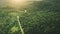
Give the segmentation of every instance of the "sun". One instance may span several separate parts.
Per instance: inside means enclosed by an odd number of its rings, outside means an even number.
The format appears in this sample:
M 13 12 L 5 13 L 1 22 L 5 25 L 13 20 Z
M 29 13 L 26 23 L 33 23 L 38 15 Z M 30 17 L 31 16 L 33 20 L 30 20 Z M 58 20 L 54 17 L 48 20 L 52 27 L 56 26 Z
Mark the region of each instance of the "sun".
M 27 0 L 9 0 L 8 6 L 13 7 L 19 8 L 20 7 L 25 7 L 34 2 L 30 2 Z
M 24 4 L 28 1 L 26 0 L 10 0 L 9 3 L 12 4 L 19 5 Z
M 21 4 L 27 1 L 28 0 L 11 0 L 11 3 L 20 4 Z

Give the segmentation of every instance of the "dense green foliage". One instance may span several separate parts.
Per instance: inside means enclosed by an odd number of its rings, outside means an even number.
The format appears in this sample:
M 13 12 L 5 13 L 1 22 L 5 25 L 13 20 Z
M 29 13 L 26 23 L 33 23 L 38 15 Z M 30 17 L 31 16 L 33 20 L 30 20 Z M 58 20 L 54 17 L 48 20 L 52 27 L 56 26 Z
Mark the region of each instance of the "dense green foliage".
M 9 7 L 11 8 L 8 7 L 0 8 L 0 34 L 21 34 L 19 26 L 17 20 L 17 16 L 19 15 L 20 16 L 20 20 L 23 28 L 24 29 L 24 33 L 27 34 L 60 34 L 60 3 L 59 5 L 60 1 L 59 3 L 60 0 L 45 0 L 43 1 L 39 1 L 35 2 L 27 7 L 22 9 L 17 10 L 13 8 Z M 24 14 L 24 10 L 27 10 L 26 14 L 25 12 Z M 23 12 L 19 12 L 22 10 L 23 10 Z

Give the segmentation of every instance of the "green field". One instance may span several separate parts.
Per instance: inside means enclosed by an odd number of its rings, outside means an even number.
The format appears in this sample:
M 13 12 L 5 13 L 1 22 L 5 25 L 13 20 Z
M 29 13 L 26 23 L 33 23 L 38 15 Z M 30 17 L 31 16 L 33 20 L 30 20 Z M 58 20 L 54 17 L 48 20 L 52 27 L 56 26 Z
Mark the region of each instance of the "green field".
M 60 0 L 44 0 L 42 1 L 35 1 L 31 4 L 26 7 L 20 8 L 22 7 L 16 8 L 11 7 L 5 6 L 7 7 L 1 7 L 0 5 L 0 34 L 22 34 L 19 24 L 17 18 L 17 16 L 19 16 L 19 20 L 21 23 L 22 28 L 24 32 L 24 34 L 60 34 L 60 1 L 59 3 Z

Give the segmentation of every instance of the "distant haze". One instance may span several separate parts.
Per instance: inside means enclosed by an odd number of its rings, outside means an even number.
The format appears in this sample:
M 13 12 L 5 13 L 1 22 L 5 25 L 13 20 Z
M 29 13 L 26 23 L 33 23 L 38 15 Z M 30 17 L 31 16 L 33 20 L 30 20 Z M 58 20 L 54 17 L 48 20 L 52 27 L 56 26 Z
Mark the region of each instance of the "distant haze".
M 11 0 L 0 0 L 0 7 L 4 7 L 10 5 L 12 6 L 14 4 L 9 4 L 9 1 Z M 27 3 L 32 3 L 34 1 L 43 1 L 41 0 L 28 0 L 26 1 L 32 1 Z M 25 4 L 27 4 L 26 2 Z M 13 3 L 14 3 L 14 2 L 13 1 Z M 24 5 L 24 4 L 23 3 L 23 5 Z M 19 6 L 20 6 L 20 5 L 19 4 Z

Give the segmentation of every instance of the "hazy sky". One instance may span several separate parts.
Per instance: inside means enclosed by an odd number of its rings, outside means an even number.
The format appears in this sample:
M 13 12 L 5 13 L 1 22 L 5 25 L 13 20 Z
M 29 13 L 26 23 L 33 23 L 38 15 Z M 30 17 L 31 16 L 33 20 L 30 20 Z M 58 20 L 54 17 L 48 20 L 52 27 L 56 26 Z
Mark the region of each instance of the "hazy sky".
M 9 2 L 9 0 L 0 0 L 0 7 L 3 6 L 7 6 Z M 30 1 L 43 1 L 41 0 L 27 0 Z M 10 1 L 11 1 L 12 0 L 10 0 Z M 13 3 L 14 3 L 14 2 L 13 1 Z

